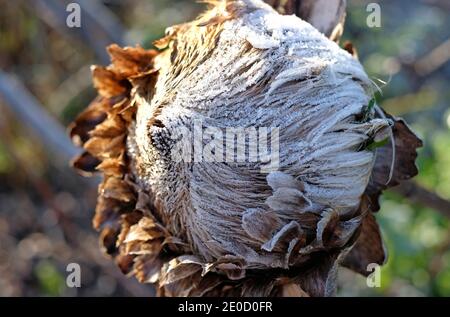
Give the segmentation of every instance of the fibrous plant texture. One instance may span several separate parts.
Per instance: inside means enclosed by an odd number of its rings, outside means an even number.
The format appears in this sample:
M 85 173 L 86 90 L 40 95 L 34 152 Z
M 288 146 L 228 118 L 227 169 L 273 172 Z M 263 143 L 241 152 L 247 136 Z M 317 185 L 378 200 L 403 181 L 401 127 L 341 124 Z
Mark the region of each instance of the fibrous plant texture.
M 309 24 L 294 15 L 283 15 L 259 0 L 211 1 L 209 10 L 195 21 L 169 28 L 166 37 L 156 42 L 158 51 L 112 45 L 108 49 L 113 63 L 107 67 L 93 66 L 94 84 L 100 95 L 71 125 L 71 137 L 86 150 L 74 163 L 75 167 L 88 174 L 99 171 L 103 174 L 94 221 L 95 228 L 101 231 L 101 240 L 107 252 L 113 256 L 124 273 L 135 275 L 141 282 L 153 283 L 161 296 L 275 296 L 280 295 L 319 296 L 334 295 L 337 267 L 343 265 L 365 275 L 368 263 L 384 263 L 386 257 L 378 226 L 372 212 L 379 210 L 378 199 L 381 191 L 415 175 L 416 148 L 422 144 L 402 120 L 389 116 L 373 100 L 374 86 L 356 58 Z M 260 149 L 269 142 L 270 161 L 250 149 L 256 139 Z M 267 139 L 261 138 L 262 131 L 273 131 Z M 245 159 L 237 159 L 240 149 Z M 196 145 L 203 149 L 199 157 Z

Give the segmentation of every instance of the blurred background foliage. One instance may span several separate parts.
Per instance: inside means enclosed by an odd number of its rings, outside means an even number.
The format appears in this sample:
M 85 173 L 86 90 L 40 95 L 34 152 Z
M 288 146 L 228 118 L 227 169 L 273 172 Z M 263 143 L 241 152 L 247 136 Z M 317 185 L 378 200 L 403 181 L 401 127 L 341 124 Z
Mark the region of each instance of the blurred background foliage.
M 16 117 L 0 94 L 0 296 L 111 296 L 152 295 L 152 289 L 123 276 L 111 261 L 103 256 L 99 250 L 97 236 L 90 223 L 95 203 L 95 185 L 76 175 L 39 136 L 28 128 L 28 123 Z M 76 1 L 89 9 L 82 14 L 82 31 L 66 27 L 66 0 L 0 0 L 0 68 L 3 73 L 13 74 L 49 113 L 65 127 L 96 94 L 91 86 L 89 64 L 106 63 L 103 44 L 117 38 L 124 44 L 152 47 L 152 42 L 162 36 L 166 27 L 192 19 L 204 6 L 191 0 L 112 0 Z M 348 13 L 343 42 L 350 39 L 358 50 L 359 57 L 373 81 L 383 88 L 377 99 L 388 112 L 404 117 L 425 142 L 418 159 L 420 173 L 416 182 L 450 200 L 450 52 L 450 3 L 445 0 L 415 0 L 377 1 L 381 7 L 381 28 L 370 28 L 366 25 L 368 0 L 349 0 Z M 390 258 L 382 270 L 380 288 L 368 288 L 364 278 L 342 269 L 339 279 L 339 296 L 450 296 L 450 234 L 448 218 L 425 206 L 414 204 L 397 194 L 388 192 L 383 198 L 381 211 L 377 215 L 383 231 Z M 66 265 L 72 262 L 80 263 L 82 270 L 82 287 L 77 290 L 65 287 Z M 126 31 L 119 35 L 116 31 L 102 35 L 96 27 L 86 26 L 89 19 L 116 25 Z M 89 37 L 100 46 L 94 49 Z

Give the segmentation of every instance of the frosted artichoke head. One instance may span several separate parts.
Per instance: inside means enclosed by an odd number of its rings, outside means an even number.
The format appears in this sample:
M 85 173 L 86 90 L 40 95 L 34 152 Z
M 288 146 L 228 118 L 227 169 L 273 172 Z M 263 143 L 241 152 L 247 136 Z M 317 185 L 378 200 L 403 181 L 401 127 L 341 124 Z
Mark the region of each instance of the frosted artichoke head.
M 161 51 L 110 46 L 112 63 L 108 68 L 98 67 L 93 68 L 94 82 L 100 95 L 72 126 L 72 135 L 87 151 L 74 162 L 75 166 L 87 172 L 99 170 L 106 175 L 100 189 L 94 225 L 101 230 L 103 242 L 125 272 L 132 272 L 143 282 L 156 283 L 161 295 L 281 295 L 291 293 L 298 295 L 331 295 L 335 288 L 334 281 L 337 265 L 344 264 L 364 274 L 368 262 L 383 263 L 385 258 L 378 227 L 371 212 L 378 209 L 377 200 L 381 190 L 417 173 L 414 163 L 415 149 L 420 143 L 403 122 L 385 115 L 372 101 L 373 85 L 357 60 L 306 22 L 294 16 L 283 16 L 259 0 L 229 0 L 216 3 L 203 15 L 193 22 L 169 28 L 166 37 L 155 44 Z M 392 174 L 393 159 L 404 166 Z

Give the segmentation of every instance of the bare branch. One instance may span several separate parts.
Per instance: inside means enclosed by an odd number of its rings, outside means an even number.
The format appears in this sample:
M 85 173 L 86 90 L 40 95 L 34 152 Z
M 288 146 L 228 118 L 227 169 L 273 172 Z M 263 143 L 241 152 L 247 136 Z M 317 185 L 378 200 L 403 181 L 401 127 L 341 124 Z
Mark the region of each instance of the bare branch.
M 406 198 L 412 202 L 419 204 L 425 207 L 429 207 L 435 210 L 444 216 L 450 218 L 450 201 L 447 200 L 441 197 L 437 194 L 426 189 L 415 183 L 411 181 L 406 181 L 391 190 L 395 192 Z
M 37 134 L 44 143 L 57 155 L 66 162 L 80 151 L 73 146 L 61 124 L 47 113 L 34 96 L 23 86 L 21 82 L 11 75 L 0 71 L 0 96 L 4 101 L 6 106 L 14 113 L 24 126 L 30 128 L 33 134 Z
M 450 39 L 447 40 L 431 51 L 431 52 L 424 56 L 414 63 L 414 68 L 417 73 L 421 76 L 426 76 L 435 71 L 442 66 L 447 63 L 450 59 Z

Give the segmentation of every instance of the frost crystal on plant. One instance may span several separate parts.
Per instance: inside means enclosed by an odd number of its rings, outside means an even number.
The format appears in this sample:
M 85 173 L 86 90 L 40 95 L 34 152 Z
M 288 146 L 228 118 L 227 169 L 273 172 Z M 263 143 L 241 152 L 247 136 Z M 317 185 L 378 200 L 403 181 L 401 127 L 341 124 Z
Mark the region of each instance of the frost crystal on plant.
M 380 116 L 370 109 L 373 87 L 361 64 L 351 55 L 306 22 L 295 16 L 281 15 L 260 0 L 227 0 L 214 3 L 210 10 L 193 22 L 171 27 L 167 32 L 167 36 L 156 43 L 161 52 L 111 46 L 112 66 L 94 69 L 94 81 L 101 97 L 75 123 L 72 133 L 81 139 L 87 152 L 75 162 L 85 170 L 92 170 L 93 165 L 104 172 L 105 180 L 101 187 L 95 223 L 125 272 L 133 272 L 141 281 L 155 283 L 162 295 L 282 295 L 293 290 L 296 295 L 332 295 L 337 265 L 342 263 L 360 272 L 367 261 L 382 263 L 385 258 L 377 224 L 371 214 L 381 190 L 415 175 L 415 148 L 421 144 L 403 122 L 384 114 Z M 216 131 L 255 128 L 277 128 L 278 169 L 264 174 L 264 162 L 248 155 L 245 161 L 207 160 L 174 160 L 173 152 L 178 148 L 180 140 L 189 148 L 197 121 L 202 122 L 203 130 Z M 393 147 L 405 169 L 389 178 Z M 391 128 L 393 137 L 409 141 L 375 147 Z M 236 147 L 249 154 L 252 137 L 237 138 Z M 210 139 L 192 140 L 206 147 Z M 374 251 L 367 251 L 368 241 Z

